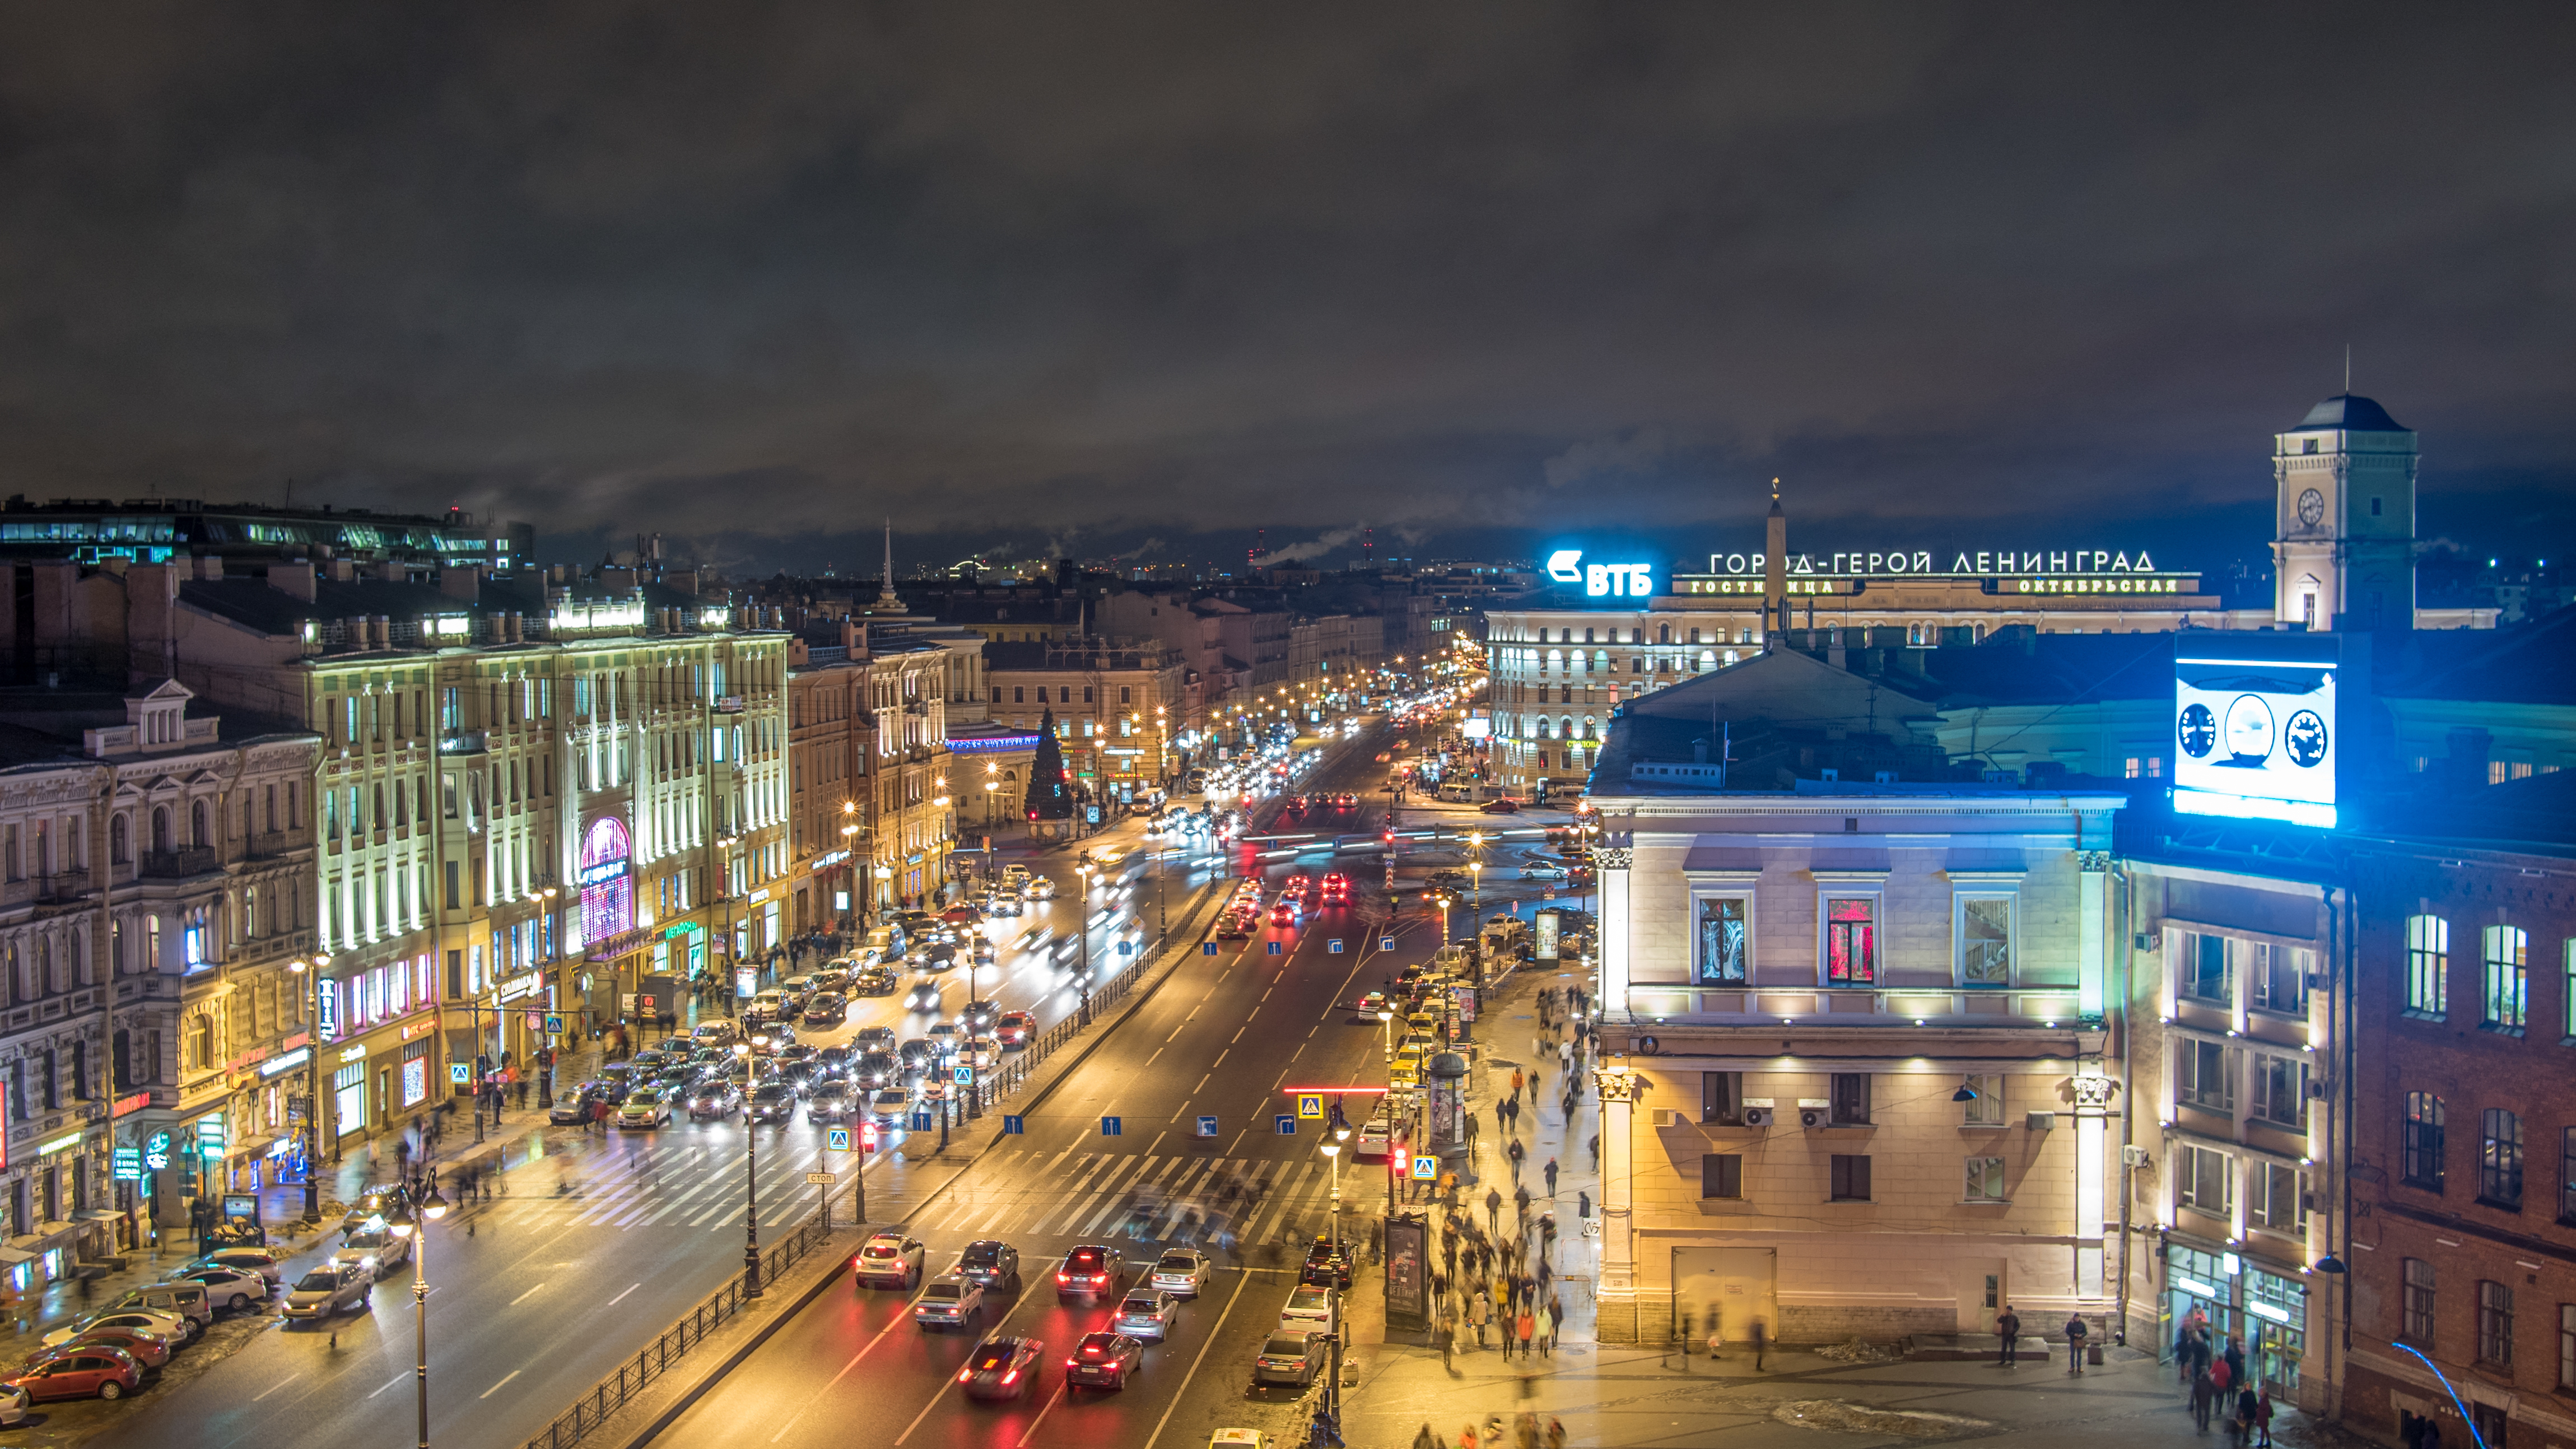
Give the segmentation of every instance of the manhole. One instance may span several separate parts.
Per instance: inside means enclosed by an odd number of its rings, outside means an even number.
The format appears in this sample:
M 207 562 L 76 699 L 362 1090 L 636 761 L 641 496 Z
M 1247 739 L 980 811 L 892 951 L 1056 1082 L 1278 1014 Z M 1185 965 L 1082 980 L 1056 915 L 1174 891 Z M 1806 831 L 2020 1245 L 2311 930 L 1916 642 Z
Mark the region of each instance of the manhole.
M 1929 1439 L 1994 1428 L 1990 1422 L 1959 1415 L 1925 1411 L 1888 1409 L 1841 1400 L 1806 1400 L 1779 1404 L 1773 1411 L 1773 1418 L 1791 1426 L 1837 1432 L 1890 1434 L 1904 1437 Z

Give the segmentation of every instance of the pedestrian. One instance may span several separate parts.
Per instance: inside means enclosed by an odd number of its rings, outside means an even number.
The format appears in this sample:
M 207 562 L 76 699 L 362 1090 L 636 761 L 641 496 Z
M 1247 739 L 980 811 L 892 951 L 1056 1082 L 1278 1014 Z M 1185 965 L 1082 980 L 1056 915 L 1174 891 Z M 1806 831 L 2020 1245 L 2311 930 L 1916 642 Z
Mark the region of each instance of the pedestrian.
M 2081 1376 L 2084 1370 L 2086 1345 L 2090 1327 L 2079 1313 L 2071 1315 L 2065 1329 L 2068 1345 L 2069 1368 L 2069 1376 Z
M 1754 1366 L 1757 1372 L 1762 1371 L 1766 1342 L 1766 1326 L 1764 1320 L 1756 1317 L 1750 1325 L 1750 1340 L 1755 1356 Z
M 1549 1320 L 1548 1339 L 1548 1346 L 1551 1352 L 1561 1338 L 1561 1325 L 1566 1312 L 1560 1295 L 1551 1294 L 1546 1308 Z
M 1445 1316 L 1438 1330 L 1438 1342 L 1443 1358 L 1444 1370 L 1454 1374 L 1454 1326 Z M 1428 1432 L 1426 1424 L 1424 1432 Z
M 2241 1384 L 2245 1379 L 2245 1355 L 2240 1336 L 2230 1334 L 2224 1356 L 2229 1368 L 2231 1382 Z
M 1525 1077 L 1520 1068 L 1516 1067 L 1511 1078 L 1511 1100 L 1516 1104 L 1525 1086 Z
M 2210 1372 L 2205 1368 L 2195 1368 L 2190 1383 L 2190 1410 L 2196 1433 L 2207 1434 L 2213 1405 L 2216 1396 Z
M 1544 1166 L 1543 1173 L 1549 1195 L 1551 1199 L 1556 1195 L 1556 1186 L 1559 1173 L 1558 1163 L 1554 1157 L 1550 1157 Z
M 1468 1307 L 1467 1316 L 1470 1326 L 1474 1328 L 1477 1339 L 1477 1347 L 1482 1350 L 1486 1345 L 1486 1327 L 1491 1315 L 1491 1302 L 1484 1289 L 1480 1287 Z
M 1471 1112 L 1464 1114 L 1465 1133 L 1471 1152 L 1478 1136 L 1480 1124 L 1480 1118 Z
M 2239 1444 L 2251 1449 L 2262 1403 L 2252 1387 L 2244 1386 L 2238 1390 L 2234 1417 L 2233 1436 Z
M 1489 1231 L 1499 1234 L 1499 1212 L 1503 1199 L 1498 1188 L 1489 1188 L 1485 1203 L 1488 1209 Z
M 1545 1449 L 1563 1449 L 1567 1441 L 1566 1431 L 1560 1420 L 1551 1415 L 1546 1433 Z
M 1508 1130 L 1509 1118 L 1507 1104 L 1504 1100 L 1498 1099 L 1494 1106 L 1493 1111 L 1497 1121 L 1498 1131 Z
M 1519 1175 L 1527 1154 L 1524 1146 L 1518 1138 L 1514 1136 L 1507 1149 L 1507 1155 L 1511 1163 L 1515 1182 L 1519 1181 Z
M 1532 1198 L 1526 1185 L 1516 1187 L 1514 1200 L 1523 1232 L 1526 1232 L 1530 1205 Z
M 1590 1137 L 1588 1145 L 1591 1163 L 1591 1170 L 1597 1173 L 1599 1169 L 1599 1137 L 1597 1133 Z
M 1444 1449 L 1438 1438 L 1425 1420 L 1418 1433 L 1410 1449 Z
M 1455 1449 L 1479 1449 L 1479 1436 L 1477 1427 L 1472 1421 L 1463 1427 Z
M 1530 1304 L 1524 1300 L 1516 1319 L 1516 1330 L 1521 1359 L 1525 1362 L 1529 1356 L 1536 1329 L 1536 1318 Z
M 1574 1044 L 1570 1038 L 1559 1042 L 1558 1051 L 1561 1074 L 1570 1074 L 1573 1067 Z
M 2275 1408 L 2268 1385 L 2258 1400 L 2255 1418 L 2255 1427 L 2259 1437 L 2259 1449 L 2271 1449 L 2272 1443 L 2271 1431 Z

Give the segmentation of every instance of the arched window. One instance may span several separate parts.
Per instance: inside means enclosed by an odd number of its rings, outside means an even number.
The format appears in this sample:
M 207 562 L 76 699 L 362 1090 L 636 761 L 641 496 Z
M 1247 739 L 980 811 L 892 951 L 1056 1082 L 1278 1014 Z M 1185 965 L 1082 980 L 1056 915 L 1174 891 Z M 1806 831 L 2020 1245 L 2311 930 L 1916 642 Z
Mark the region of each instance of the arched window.
M 166 852 L 171 848 L 170 839 L 171 818 L 167 807 L 155 807 L 152 816 L 152 849 L 156 852 Z
M 1551 726 L 1549 721 L 1543 716 L 1537 720 L 1536 733 L 1538 739 L 1545 740 L 1551 738 Z
M 1559 734 L 1561 738 L 1570 740 L 1575 738 L 1574 722 L 1571 716 L 1560 718 L 1559 725 Z
M 1668 645 L 1672 642 L 1672 633 L 1671 626 L 1667 624 L 1658 627 L 1657 643 Z
M 1597 724 L 1596 717 L 1586 716 L 1583 723 L 1583 737 L 1587 740 L 1598 740 Z
M 2484 1204 L 2520 1211 L 2523 1187 L 2523 1134 L 2518 1114 L 2504 1109 L 2489 1109 L 2483 1113 L 2480 1161 L 2479 1201 Z
M 130 847 L 128 817 L 124 812 L 118 812 L 111 817 L 111 861 L 116 864 L 128 864 L 128 854 Z
M 1595 630 L 1591 628 L 1587 628 L 1584 632 L 1584 642 L 1588 644 L 1596 642 L 1595 635 Z
M 191 803 L 190 816 L 191 845 L 197 848 L 205 848 L 213 844 L 209 826 L 205 802 L 201 799 Z
M 2444 1185 L 2444 1102 L 2439 1096 L 2424 1091 L 2407 1094 L 2401 1132 L 2401 1174 L 2407 1184 L 2440 1193 Z

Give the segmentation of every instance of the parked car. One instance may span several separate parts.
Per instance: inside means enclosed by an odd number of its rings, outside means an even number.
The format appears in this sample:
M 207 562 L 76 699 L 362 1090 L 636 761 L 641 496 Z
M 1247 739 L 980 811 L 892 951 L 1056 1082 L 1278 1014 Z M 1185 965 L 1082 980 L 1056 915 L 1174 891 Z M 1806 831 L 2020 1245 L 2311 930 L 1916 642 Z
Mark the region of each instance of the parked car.
M 984 1399 L 1013 1399 L 1025 1396 L 1039 1382 L 1043 1341 L 1031 1337 L 995 1335 L 977 1346 L 958 1375 L 969 1397 Z
M 174 1272 L 167 1281 L 196 1283 L 206 1288 L 212 1298 L 225 1308 L 236 1313 L 246 1311 L 255 1304 L 264 1305 L 270 1295 L 272 1283 L 257 1270 L 218 1264 L 207 1264 Z
M 193 1335 L 187 1321 L 176 1316 L 139 1309 L 115 1309 L 89 1315 L 45 1333 L 39 1340 L 40 1347 L 51 1348 L 67 1343 L 93 1327 L 128 1328 L 151 1333 L 182 1345 L 192 1340 Z
M 199 1337 L 214 1320 L 213 1298 L 202 1285 L 184 1282 L 165 1282 L 131 1289 L 110 1306 L 119 1309 L 143 1309 L 163 1313 L 187 1322 L 190 1338 Z
M 1323 1335 L 1279 1332 L 1269 1336 L 1256 1353 L 1252 1376 L 1254 1384 L 1292 1384 L 1302 1389 L 1311 1385 L 1325 1367 L 1329 1345 Z
M 1517 813 L 1521 807 L 1518 802 L 1509 797 L 1499 797 L 1478 806 L 1480 813 L 1505 815 Z
M 369 1271 L 354 1263 L 334 1267 L 318 1267 L 308 1272 L 294 1284 L 287 1296 L 282 1314 L 290 1321 L 323 1319 L 351 1309 L 363 1309 L 370 1299 L 374 1280 Z
M 1083 1337 L 1067 1361 L 1066 1381 L 1068 1389 L 1079 1386 L 1123 1389 L 1131 1375 L 1141 1367 L 1143 1344 L 1134 1338 L 1117 1332 L 1092 1332 Z
M 11 1427 L 26 1421 L 30 1397 L 25 1389 L 0 1383 L 0 1427 Z
M 1079 1298 L 1095 1302 L 1105 1301 L 1118 1293 L 1122 1285 L 1123 1267 L 1120 1251 L 1110 1246 L 1091 1244 L 1078 1246 L 1069 1251 L 1055 1274 L 1056 1291 L 1061 1302 Z
M 1179 1311 L 1179 1300 L 1169 1292 L 1147 1287 L 1129 1292 L 1117 1308 L 1112 1325 L 1118 1333 L 1141 1340 L 1159 1342 L 1167 1337 Z
M 125 1327 L 98 1326 L 85 1329 L 52 1351 L 58 1353 L 76 1351 L 89 1346 L 101 1346 L 125 1352 L 146 1370 L 158 1368 L 167 1363 L 178 1345 L 172 1340 L 148 1329 Z
M 952 1272 L 926 1283 L 912 1308 L 915 1321 L 923 1330 L 961 1328 L 981 1318 L 984 1311 L 984 1290 L 980 1284 Z
M 94 1345 L 57 1353 L 40 1354 L 30 1359 L 25 1367 L 0 1379 L 0 1384 L 24 1393 L 31 1402 L 93 1397 L 112 1401 L 141 1387 L 143 1367 L 129 1355 L 107 1345 Z
M 1194 1249 L 1171 1249 L 1162 1254 L 1146 1279 L 1152 1288 L 1184 1298 L 1196 1298 L 1204 1291 L 1212 1266 L 1209 1256 Z
M 1016 1292 L 1021 1285 L 1019 1252 L 1011 1243 L 985 1238 L 968 1244 L 951 1271 L 975 1281 L 986 1288 Z
M 256 1272 L 272 1287 L 283 1281 L 283 1270 L 280 1257 L 266 1248 L 222 1248 L 200 1256 L 196 1261 L 196 1266 L 218 1266 Z
M 1276 1330 L 1283 1333 L 1320 1333 L 1328 1335 L 1338 1332 L 1337 1308 L 1330 1289 L 1320 1286 L 1303 1285 L 1294 1289 L 1281 1311 Z
M 853 1281 L 861 1287 L 889 1285 L 909 1289 L 921 1279 L 926 1247 L 920 1240 L 888 1231 L 872 1236 L 853 1259 Z

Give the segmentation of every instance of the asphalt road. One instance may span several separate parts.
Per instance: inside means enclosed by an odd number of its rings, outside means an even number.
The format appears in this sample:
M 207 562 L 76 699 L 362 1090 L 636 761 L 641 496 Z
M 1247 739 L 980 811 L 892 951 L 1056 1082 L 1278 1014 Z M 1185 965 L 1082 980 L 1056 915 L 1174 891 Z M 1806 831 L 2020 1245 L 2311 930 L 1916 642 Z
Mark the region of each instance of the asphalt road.
M 1304 1245 L 1328 1226 L 1333 1178 L 1316 1121 L 1282 1136 L 1274 1126 L 1296 1087 L 1384 1086 L 1380 1027 L 1351 1010 L 1357 996 L 1432 949 L 1437 926 L 1416 914 L 1374 925 L 1384 900 L 1364 873 L 1359 901 L 1190 959 L 1051 1094 L 1018 1138 L 1004 1138 L 910 1225 L 936 1274 L 971 1241 L 998 1237 L 1021 1250 L 1025 1289 L 997 1296 L 984 1322 L 968 1332 L 923 1332 L 909 1320 L 910 1293 L 837 1284 L 668 1428 L 657 1442 L 729 1449 L 840 1449 L 856 1435 L 894 1446 L 1197 1445 L 1228 1424 L 1299 1433 L 1311 1399 L 1296 1388 L 1252 1389 L 1249 1364 L 1294 1285 Z M 1084 1333 L 1106 1326 L 1116 1303 L 1059 1303 L 1051 1273 L 1072 1246 L 1098 1242 L 1121 1250 L 1132 1287 L 1164 1247 L 1194 1240 L 1222 1265 L 1203 1296 L 1183 1309 L 1170 1340 L 1147 1348 L 1142 1370 L 1124 1391 L 1065 1390 L 1063 1360 Z M 1047 1345 L 1032 1392 L 1016 1403 L 969 1402 L 955 1379 L 974 1344 L 989 1333 L 1034 1335 Z M 1343 1160 L 1344 1223 L 1361 1234 L 1386 1193 L 1384 1162 Z M 1364 744 L 1314 787 L 1360 789 L 1384 773 Z M 1332 866 L 1321 856 L 1267 863 L 1268 877 Z M 1366 810 L 1341 829 L 1371 829 L 1377 813 Z M 1351 1096 L 1345 1109 L 1364 1119 L 1370 1099 Z M 1255 1186 L 1258 1197 L 1227 1196 L 1227 1183 Z M 1197 1135 L 1200 1116 L 1216 1118 L 1214 1136 Z
M 499 1176 L 496 1199 L 435 1226 L 427 1248 L 433 1439 L 490 1446 L 512 1444 L 540 1428 L 617 1364 L 742 1268 L 746 1129 L 740 1122 L 690 1124 L 684 1118 L 658 1131 L 615 1134 L 605 1141 L 565 1127 L 526 1134 L 529 1159 Z M 86 1416 L 114 1417 L 103 1444 L 170 1449 L 338 1449 L 341 1445 L 412 1443 L 414 1434 L 412 1270 L 400 1269 L 376 1287 L 370 1311 L 341 1318 L 332 1329 L 275 1328 L 191 1382 L 117 1406 L 46 1405 L 49 1420 L 75 1430 Z M 1055 927 L 1056 939 L 1041 951 L 1013 952 L 977 974 L 977 986 L 1005 1009 L 1031 1009 L 1048 1025 L 1073 1014 L 1079 1003 L 1068 940 L 1078 886 L 1067 854 L 1015 856 L 1059 881 L 1058 897 L 1012 924 Z M 1154 869 L 1175 912 L 1217 863 L 1174 852 L 1156 866 L 1140 857 L 1095 896 L 1091 963 L 1100 978 L 1126 965 L 1113 944 L 1139 914 L 1148 939 L 1154 926 Z M 823 1130 L 799 1118 L 789 1126 L 758 1128 L 759 1212 L 764 1226 L 801 1220 L 819 1205 L 803 1174 L 823 1166 Z M 846 1025 L 800 1038 L 826 1044 L 880 1023 L 917 1036 L 932 1018 L 906 1013 L 900 997 L 856 999 Z M 898 1193 L 912 1168 L 888 1150 L 868 1175 L 871 1196 Z M 966 971 L 947 972 L 946 1008 L 953 1013 L 967 1001 Z

